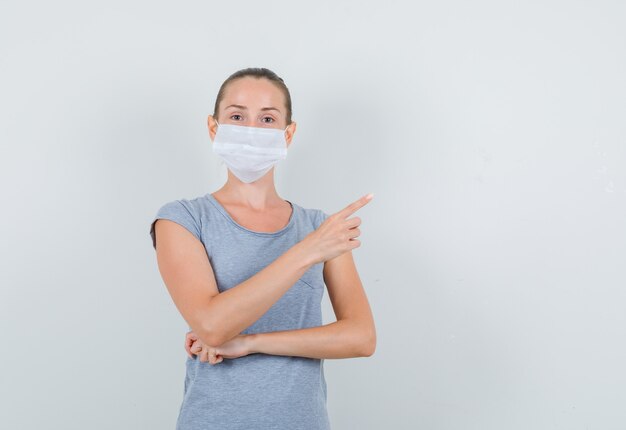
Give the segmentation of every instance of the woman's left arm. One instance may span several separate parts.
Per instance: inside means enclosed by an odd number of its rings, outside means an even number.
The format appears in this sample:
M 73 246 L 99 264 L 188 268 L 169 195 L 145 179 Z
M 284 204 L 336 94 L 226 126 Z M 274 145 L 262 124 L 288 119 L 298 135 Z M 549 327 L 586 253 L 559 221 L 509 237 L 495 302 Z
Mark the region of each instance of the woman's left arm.
M 337 321 L 321 326 L 301 329 L 260 333 L 249 335 L 247 340 L 251 353 L 261 353 L 277 355 L 298 356 L 323 359 L 361 357 L 373 356 L 376 346 L 376 331 L 372 312 L 353 259 L 352 251 L 348 251 L 324 263 L 324 279 Z

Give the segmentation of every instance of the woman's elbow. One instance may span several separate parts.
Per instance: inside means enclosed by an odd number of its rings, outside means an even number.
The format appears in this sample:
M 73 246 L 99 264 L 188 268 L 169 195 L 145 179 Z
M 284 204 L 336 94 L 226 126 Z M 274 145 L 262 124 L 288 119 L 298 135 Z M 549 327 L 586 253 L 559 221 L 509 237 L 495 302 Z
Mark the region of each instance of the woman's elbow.
M 215 329 L 213 325 L 211 325 L 206 323 L 202 325 L 202 332 L 198 334 L 202 341 L 206 344 L 210 346 L 216 347 L 220 345 L 225 342 L 224 337 L 224 333 L 220 332 L 221 331 Z
M 376 348 L 376 334 L 374 330 L 372 332 L 363 338 L 365 339 L 361 341 L 361 351 L 360 355 L 364 357 L 368 357 L 372 356 L 375 352 Z

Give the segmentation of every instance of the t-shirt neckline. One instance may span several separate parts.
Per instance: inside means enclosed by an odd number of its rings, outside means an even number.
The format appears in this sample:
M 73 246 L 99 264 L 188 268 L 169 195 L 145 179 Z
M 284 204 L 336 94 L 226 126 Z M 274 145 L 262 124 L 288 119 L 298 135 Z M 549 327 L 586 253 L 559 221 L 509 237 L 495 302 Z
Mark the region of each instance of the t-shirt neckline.
M 240 229 L 247 232 L 255 235 L 264 236 L 277 236 L 283 233 L 289 229 L 295 222 L 296 205 L 288 200 L 285 200 L 291 205 L 292 209 L 288 223 L 282 228 L 274 232 L 262 232 L 249 229 L 243 226 L 236 222 L 228 212 L 222 205 L 211 193 L 207 193 L 205 196 L 216 208 L 225 218 L 235 226 Z

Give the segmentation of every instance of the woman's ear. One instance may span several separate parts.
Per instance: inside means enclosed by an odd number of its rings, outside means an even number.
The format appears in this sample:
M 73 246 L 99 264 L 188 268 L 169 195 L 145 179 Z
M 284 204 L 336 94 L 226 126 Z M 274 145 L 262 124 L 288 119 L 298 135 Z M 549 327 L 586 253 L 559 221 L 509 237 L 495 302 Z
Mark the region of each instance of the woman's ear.
M 292 121 L 290 125 L 288 126 L 287 127 L 285 132 L 286 134 L 285 138 L 287 143 L 288 148 L 290 144 L 295 133 L 297 126 L 296 122 Z
M 214 140 L 218 125 L 215 119 L 212 115 L 208 115 L 207 123 L 209 134 L 211 141 L 213 141 Z

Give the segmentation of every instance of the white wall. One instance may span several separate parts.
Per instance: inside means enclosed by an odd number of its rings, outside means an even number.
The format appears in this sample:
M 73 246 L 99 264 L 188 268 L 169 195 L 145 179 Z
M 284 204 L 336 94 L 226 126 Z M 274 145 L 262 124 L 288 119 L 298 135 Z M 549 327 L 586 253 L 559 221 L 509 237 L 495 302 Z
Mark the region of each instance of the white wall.
M 334 212 L 369 191 L 375 200 L 360 211 L 363 246 L 353 252 L 377 321 L 378 347 L 372 358 L 325 360 L 331 420 L 335 429 L 625 429 L 625 363 L 626 118 L 626 8 L 623 2 L 416 2 L 318 1 L 305 4 L 291 2 L 36 2 L 5 3 L 0 14 L 0 178 L 2 197 L 0 296 L 1 345 L 0 428 L 171 429 L 174 425 L 183 391 L 185 325 L 162 283 L 148 233 L 150 219 L 163 202 L 217 190 L 225 179 L 225 171 L 211 151 L 205 123 L 222 80 L 243 67 L 268 67 L 283 77 L 291 90 L 298 129 L 288 159 L 276 170 L 278 194 L 302 205 Z M 327 294 L 324 303 L 325 321 L 333 321 Z

